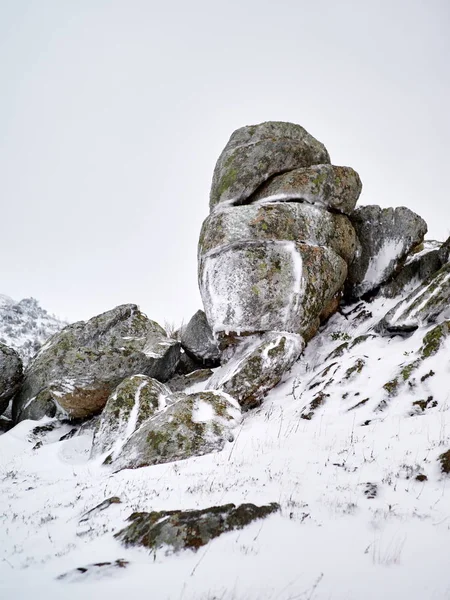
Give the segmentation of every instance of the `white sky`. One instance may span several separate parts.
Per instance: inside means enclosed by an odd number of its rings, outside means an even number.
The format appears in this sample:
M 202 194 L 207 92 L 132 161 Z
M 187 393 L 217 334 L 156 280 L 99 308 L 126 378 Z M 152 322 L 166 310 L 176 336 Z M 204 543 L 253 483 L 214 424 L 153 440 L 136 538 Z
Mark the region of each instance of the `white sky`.
M 445 239 L 450 233 L 448 188 L 450 121 L 450 3 L 446 0 L 401 0 L 379 1 L 291 0 L 266 3 L 261 0 L 198 1 L 104 0 L 0 0 L 0 198 L 2 209 L 0 292 L 18 299 L 33 295 L 50 311 L 71 320 L 84 319 L 122 303 L 134 302 L 158 322 L 187 320 L 202 305 L 197 287 L 196 248 L 201 223 L 208 213 L 209 187 L 215 162 L 233 129 L 268 120 L 284 120 L 299 123 L 328 147 L 333 164 L 353 166 L 359 173 L 364 185 L 360 203 L 388 206 L 406 205 L 428 221 L 430 237 Z

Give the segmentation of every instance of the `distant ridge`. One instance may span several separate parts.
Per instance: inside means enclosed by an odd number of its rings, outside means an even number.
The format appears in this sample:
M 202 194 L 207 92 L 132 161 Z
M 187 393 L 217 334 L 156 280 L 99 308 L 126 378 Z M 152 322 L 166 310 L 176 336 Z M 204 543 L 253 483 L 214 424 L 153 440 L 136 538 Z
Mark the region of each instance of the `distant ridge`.
M 16 350 L 26 365 L 32 357 L 36 354 L 47 339 L 67 325 L 68 323 L 50 314 L 40 306 L 38 301 L 33 298 L 26 298 L 17 302 L 5 294 L 0 294 L 0 342 Z

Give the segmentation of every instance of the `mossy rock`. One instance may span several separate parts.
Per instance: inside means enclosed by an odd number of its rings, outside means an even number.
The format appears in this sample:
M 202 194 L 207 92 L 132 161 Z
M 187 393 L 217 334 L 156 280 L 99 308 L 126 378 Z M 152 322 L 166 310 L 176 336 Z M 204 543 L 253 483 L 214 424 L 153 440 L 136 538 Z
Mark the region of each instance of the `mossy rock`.
M 353 260 L 357 245 L 356 233 L 348 217 L 326 211 L 318 207 L 307 204 L 284 202 L 275 202 L 268 204 L 253 204 L 235 207 L 226 207 L 209 215 L 203 223 L 200 235 L 198 253 L 200 259 L 212 251 L 246 241 L 291 241 L 328 247 L 341 257 L 348 264 Z
M 210 196 L 210 206 L 211 210 L 220 203 L 244 204 L 257 188 L 272 176 L 293 169 L 318 164 L 325 164 L 330 162 L 329 156 L 324 146 L 299 125 L 283 122 L 268 122 L 257 125 L 244 127 L 234 132 L 220 156 L 215 167 Z
M 98 413 L 103 409 L 110 394 L 124 378 L 139 373 L 163 381 L 169 379 L 175 370 L 180 354 L 180 343 L 168 338 L 161 327 L 141 313 L 136 305 L 129 304 L 117 307 L 86 322 L 80 322 L 70 325 L 55 335 L 45 344 L 26 370 L 22 390 L 13 403 L 13 414 L 15 422 L 29 417 L 38 419 L 51 413 L 76 418 L 86 418 Z M 41 393 L 46 395 L 46 402 L 36 402 Z
M 223 332 L 252 333 L 267 331 L 286 331 L 310 337 L 312 324 L 317 328 L 320 316 L 333 299 L 338 295 L 344 284 L 347 268 L 345 261 L 329 248 L 300 243 L 266 241 L 261 242 L 245 242 L 219 249 L 200 260 L 199 275 L 199 285 L 208 321 L 217 336 Z
M 217 370 L 209 383 L 210 388 L 224 390 L 238 401 L 244 411 L 259 405 L 267 393 L 279 383 L 283 375 L 294 363 L 300 355 L 304 346 L 303 339 L 297 335 L 285 333 L 270 332 L 259 336 L 253 336 L 240 340 L 233 356 L 225 366 Z
M 92 457 L 111 451 L 116 455 L 127 440 L 143 423 L 157 412 L 165 408 L 166 404 L 166 398 L 172 393 L 168 387 L 154 379 L 143 375 L 134 375 L 124 379 L 109 397 L 100 417 L 95 431 L 92 450 Z
M 221 450 L 227 441 L 232 439 L 232 429 L 240 422 L 240 406 L 229 396 L 219 391 L 205 391 L 191 394 L 175 393 L 166 398 L 167 407 L 144 422 L 126 442 L 117 456 L 111 456 L 109 461 L 116 469 L 135 468 L 185 459 Z
M 434 355 L 438 352 L 446 338 L 450 332 L 450 321 L 445 321 L 438 325 L 429 331 L 424 337 L 422 346 L 420 350 L 420 354 L 424 359 Z
M 447 451 L 440 455 L 438 459 L 440 463 L 441 471 L 443 473 L 449 475 L 450 473 L 450 450 L 447 450 Z
M 357 173 L 349 167 L 339 167 L 326 164 L 322 164 L 304 168 L 296 169 L 273 177 L 264 184 L 249 198 L 249 202 L 263 201 L 272 198 L 278 201 L 301 201 L 313 204 L 317 204 L 330 210 L 350 215 L 353 211 L 362 189 L 362 183 Z
M 126 528 L 115 534 L 116 538 L 126 546 L 143 546 L 153 551 L 163 548 L 168 552 L 176 552 L 187 549 L 195 551 L 223 533 L 241 529 L 252 522 L 266 517 L 280 510 L 280 506 L 276 503 L 260 506 L 248 503 L 237 506 L 230 504 L 197 510 L 187 510 L 161 511 L 133 513 L 128 519 L 130 523 Z

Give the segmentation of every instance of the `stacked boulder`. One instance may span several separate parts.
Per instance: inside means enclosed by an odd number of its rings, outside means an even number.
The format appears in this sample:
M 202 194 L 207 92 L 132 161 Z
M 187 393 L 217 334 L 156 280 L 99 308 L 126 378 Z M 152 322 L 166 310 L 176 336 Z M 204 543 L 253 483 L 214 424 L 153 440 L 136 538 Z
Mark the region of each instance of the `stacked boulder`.
M 299 356 L 306 341 L 315 334 L 322 319 L 327 318 L 337 309 L 350 264 L 353 260 L 358 244 L 354 228 L 349 218 L 361 192 L 361 182 L 357 173 L 349 167 L 336 167 L 330 164 L 330 158 L 324 146 L 298 125 L 279 122 L 268 122 L 257 126 L 245 127 L 234 132 L 218 160 L 214 173 L 210 199 L 211 212 L 203 224 L 198 248 L 199 284 L 207 319 L 224 352 L 223 359 L 233 356 L 232 365 L 215 375 L 212 384 L 233 394 L 246 409 L 255 406 Z M 237 378 L 241 380 L 238 386 L 232 384 Z M 246 376 L 238 377 L 243 368 Z
M 67 326 L 44 345 L 22 374 L 22 363 L 14 351 L 0 345 L 0 414 L 13 397 L 13 421 L 51 417 L 86 420 L 95 417 L 92 457 L 121 469 L 151 465 L 200 455 L 223 448 L 241 419 L 241 411 L 256 407 L 296 361 L 321 324 L 337 310 L 342 297 L 350 301 L 378 293 L 394 296 L 401 287 L 410 286 L 416 289 L 384 317 L 377 330 L 384 332 L 407 332 L 424 322 L 429 324 L 448 317 L 450 242 L 424 249 L 421 243 L 428 227 L 422 218 L 406 208 L 355 207 L 362 187 L 358 174 L 350 167 L 332 166 L 326 148 L 297 124 L 269 122 L 235 131 L 219 158 L 214 172 L 210 200 L 210 213 L 203 224 L 198 247 L 199 284 L 205 312 L 199 310 L 175 340 L 132 304 L 120 306 L 88 321 Z

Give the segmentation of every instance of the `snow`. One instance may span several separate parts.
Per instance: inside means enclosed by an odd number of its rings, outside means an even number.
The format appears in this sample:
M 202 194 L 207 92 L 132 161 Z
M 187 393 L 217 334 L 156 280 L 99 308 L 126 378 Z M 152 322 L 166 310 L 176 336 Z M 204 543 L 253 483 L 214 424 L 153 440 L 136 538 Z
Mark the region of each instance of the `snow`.
M 445 600 L 449 598 L 448 554 L 450 530 L 450 478 L 441 475 L 436 458 L 450 447 L 449 339 L 439 353 L 423 361 L 416 375 L 417 380 L 432 369 L 436 373 L 419 388 L 438 401 L 436 408 L 411 416 L 412 403 L 418 395 L 405 381 L 381 410 L 378 406 L 387 397 L 382 385 L 396 375 L 399 366 L 413 361 L 427 329 L 420 329 L 406 339 L 377 336 L 354 346 L 337 359 L 325 358 L 346 339 L 373 332 L 373 326 L 399 299 L 378 299 L 371 303 L 343 309 L 347 316 L 336 314 L 309 344 L 299 362 L 257 410 L 246 413 L 233 438 L 221 452 L 167 464 L 117 472 L 88 458 L 93 434 L 87 432 L 59 442 L 68 426 L 44 435 L 42 446 L 35 449 L 36 438 L 30 435 L 37 422 L 24 421 L 0 437 L 0 597 L 23 600 L 32 594 L 47 600 L 89 598 L 121 599 L 145 594 L 154 600 L 379 600 Z M 252 502 L 258 505 L 279 501 L 281 512 L 240 530 L 224 534 L 196 552 L 188 551 L 173 555 L 122 546 L 112 535 L 124 527 L 131 512 L 199 508 L 228 503 Z M 319 389 L 330 395 L 309 421 L 300 416 Z M 87 515 L 88 511 L 114 495 L 122 501 Z M 361 358 L 367 366 L 346 379 L 345 374 Z M 119 560 L 129 561 L 123 568 L 92 565 Z M 197 405 L 196 418 L 207 418 L 205 407 Z M 355 317 L 362 308 L 373 314 L 364 320 Z M 427 475 L 428 481 L 415 480 L 419 472 Z M 334 362 L 327 377 L 319 375 Z M 367 397 L 365 405 L 348 410 Z
M 363 285 L 372 288 L 381 283 L 384 279 L 384 275 L 390 264 L 400 256 L 404 250 L 404 240 L 387 239 L 376 256 L 371 258 L 365 275 Z
M 211 421 L 215 416 L 215 412 L 212 405 L 202 400 L 199 400 L 195 403 L 192 415 L 192 422 L 197 423 L 203 423 Z
M 17 302 L 6 295 L 0 295 L 0 342 L 16 350 L 21 357 L 25 365 L 29 362 L 30 358 L 35 355 L 46 341 L 54 334 L 67 325 L 67 323 L 50 314 L 40 307 L 39 303 L 34 298 L 27 298 Z
M 140 399 L 143 388 L 148 385 L 148 380 L 144 379 L 137 388 L 135 394 L 135 401 L 125 428 L 123 435 L 119 435 L 112 449 L 111 454 L 112 459 L 115 460 L 119 455 L 123 447 L 136 430 L 137 426 L 141 403 Z

